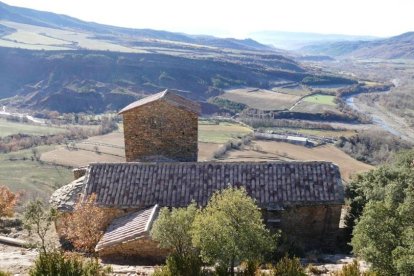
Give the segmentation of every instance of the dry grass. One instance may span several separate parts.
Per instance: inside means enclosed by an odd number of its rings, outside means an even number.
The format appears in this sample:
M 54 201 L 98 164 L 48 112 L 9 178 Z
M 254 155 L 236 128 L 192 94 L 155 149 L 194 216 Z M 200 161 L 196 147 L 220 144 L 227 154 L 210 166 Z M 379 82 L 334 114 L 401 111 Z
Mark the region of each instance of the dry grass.
M 251 129 L 239 124 L 233 124 L 221 122 L 222 123 L 212 125 L 204 124 L 199 124 L 199 129 L 198 138 L 199 142 L 223 144 L 232 139 L 240 137 L 252 132 Z
M 75 143 L 75 149 L 65 146 L 59 146 L 52 150 L 44 153 L 40 156 L 42 161 L 73 167 L 85 166 L 93 162 L 125 162 L 124 141 L 123 133 L 119 131 L 100 136 L 95 136 Z M 199 160 L 211 160 L 215 151 L 223 144 L 229 140 L 238 136 L 247 134 L 252 131 L 248 128 L 237 124 L 221 123 L 218 125 L 210 125 L 200 124 L 199 129 Z
M 213 143 L 209 143 L 199 142 L 198 145 L 198 161 L 205 161 L 212 160 L 214 157 L 214 152 L 220 148 L 221 144 Z
M 99 136 L 95 136 L 79 142 L 75 144 L 75 149 L 72 149 L 65 146 L 60 146 L 53 150 L 42 154 L 41 156 L 41 160 L 58 164 L 75 167 L 84 166 L 94 162 L 125 162 L 124 151 L 124 142 L 123 133 L 119 132 L 115 132 L 108 134 Z
M 111 155 L 103 153 L 97 153 L 93 151 L 83 150 L 84 149 L 76 150 L 68 150 L 65 146 L 61 146 L 56 149 L 45 153 L 41 155 L 41 160 L 47 162 L 51 162 L 56 164 L 74 167 L 86 166 L 90 163 L 109 162 L 125 162 L 125 158 L 123 157 Z
M 58 50 L 75 49 L 80 48 L 94 50 L 106 50 L 120 52 L 145 53 L 146 51 L 141 49 L 119 45 L 115 43 L 94 38 L 91 34 L 84 32 L 76 32 L 37 26 L 1 20 L 1 24 L 17 30 L 18 31 L 4 37 L 9 40 L 0 39 L 0 46 L 11 47 L 16 47 L 37 50 L 43 49 L 48 50 Z
M 352 175 L 373 169 L 374 167 L 356 160 L 351 157 L 332 145 L 328 145 L 312 148 L 303 147 L 303 146 L 280 142 L 270 141 L 254 141 L 249 149 L 237 151 L 230 151 L 225 159 L 225 160 L 250 161 L 283 160 L 287 161 L 292 160 L 302 160 L 329 161 L 338 165 L 340 169 L 342 176 L 346 181 L 349 180 Z
M 259 109 L 264 110 L 283 110 L 288 109 L 292 106 L 300 99 L 300 95 L 290 94 L 284 93 L 280 93 L 269 90 L 260 90 L 249 92 L 252 89 L 243 88 L 245 89 L 239 89 L 229 90 L 224 94 L 219 97 L 236 102 L 245 104 L 250 107 Z
M 4 119 L 0 118 L 0 137 L 4 137 L 9 135 L 21 133 L 23 134 L 34 135 L 48 135 L 65 132 L 67 130 L 64 128 L 55 127 L 49 126 L 42 126 L 33 124 L 16 122 L 8 121 Z
M 340 113 L 336 106 L 315 103 L 303 101 L 300 101 L 291 111 L 295 112 L 310 113 L 314 114 L 327 112 Z

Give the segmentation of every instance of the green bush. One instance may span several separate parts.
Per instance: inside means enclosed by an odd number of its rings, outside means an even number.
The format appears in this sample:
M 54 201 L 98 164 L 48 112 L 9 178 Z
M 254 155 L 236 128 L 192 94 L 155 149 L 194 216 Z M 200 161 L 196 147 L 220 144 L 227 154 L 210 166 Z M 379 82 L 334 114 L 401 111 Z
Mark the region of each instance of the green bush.
M 259 276 L 264 275 L 266 274 L 262 274 L 260 268 L 260 262 L 258 261 L 245 261 L 247 262 L 242 262 L 241 265 L 242 273 L 241 271 L 240 276 Z
M 112 272 L 110 267 L 102 267 L 99 263 L 97 259 L 86 259 L 82 256 L 73 254 L 71 255 L 65 255 L 63 252 L 56 250 L 44 253 L 40 253 L 34 264 L 28 275 L 35 276 L 54 276 L 59 275 L 82 276 L 104 276 L 108 275 Z
M 412 165 L 414 158 L 414 149 L 396 155 L 392 163 L 378 168 L 366 174 L 359 176 L 350 183 L 348 191 L 351 209 L 347 219 L 347 225 L 351 231 L 353 226 L 351 245 L 355 254 L 371 264 L 374 271 L 381 275 L 414 275 L 414 222 L 413 218 L 414 208 L 414 171 Z
M 343 266 L 342 269 L 331 274 L 333 276 L 376 276 L 377 274 L 373 272 L 362 272 L 360 269 L 358 262 L 355 260 L 351 263 Z
M 0 271 L 0 276 L 12 276 L 12 274 L 8 272 Z
M 271 275 L 278 276 L 306 276 L 305 270 L 301 264 L 299 258 L 292 258 L 292 259 L 286 256 L 285 256 L 274 266 L 271 269 Z
M 171 253 L 167 259 L 166 265 L 156 270 L 153 275 L 158 276 L 199 276 L 203 275 L 202 264 L 201 260 L 198 255 L 194 254 L 187 254 L 183 256 L 176 253 Z

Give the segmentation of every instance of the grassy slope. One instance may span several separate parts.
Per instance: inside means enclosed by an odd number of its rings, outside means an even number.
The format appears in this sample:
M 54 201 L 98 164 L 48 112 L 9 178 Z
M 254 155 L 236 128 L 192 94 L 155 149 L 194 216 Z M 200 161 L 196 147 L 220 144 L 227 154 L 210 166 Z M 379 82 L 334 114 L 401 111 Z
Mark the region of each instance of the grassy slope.
M 23 123 L 13 122 L 5 120 L 0 118 L 0 137 L 4 137 L 9 135 L 21 133 L 25 134 L 34 135 L 47 135 L 59 133 L 63 132 L 66 130 L 63 128 L 52 127 L 46 126 L 42 126 Z
M 73 177 L 71 170 L 60 166 L 50 165 L 31 160 L 32 150 L 29 149 L 7 154 L 0 154 L 0 185 L 5 185 L 16 191 L 26 191 L 28 195 L 47 196 L 54 190 L 56 186 L 60 186 L 71 181 Z M 55 146 L 42 146 L 36 148 L 40 153 L 43 152 L 53 150 Z M 16 161 L 10 161 L 11 158 L 20 159 Z M 26 156 L 27 160 L 20 160 Z
M 200 125 L 199 128 L 199 139 L 198 137 L 199 142 L 223 144 L 230 140 L 234 138 L 240 137 L 252 132 L 252 130 L 242 125 L 225 123 L 221 123 L 218 125 Z

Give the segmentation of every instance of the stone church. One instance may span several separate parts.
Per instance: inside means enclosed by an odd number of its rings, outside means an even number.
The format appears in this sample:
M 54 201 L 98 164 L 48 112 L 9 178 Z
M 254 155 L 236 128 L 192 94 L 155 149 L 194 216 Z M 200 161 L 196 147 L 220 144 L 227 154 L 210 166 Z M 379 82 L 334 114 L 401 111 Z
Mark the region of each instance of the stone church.
M 92 163 L 87 168 L 74 169 L 75 181 L 55 191 L 51 198 L 51 204 L 61 213 L 72 212 L 76 201 L 91 195 L 96 195 L 96 205 L 105 209 L 109 223 L 103 236 L 96 246 L 96 250 L 102 258 L 125 260 L 160 259 L 166 255 L 168 251 L 158 248 L 156 243 L 150 239 L 149 233 L 161 207 L 185 207 L 193 200 L 200 206 L 205 206 L 213 192 L 228 187 L 244 187 L 262 210 L 264 222 L 270 229 L 282 229 L 302 245 L 305 250 L 331 248 L 337 239 L 341 210 L 344 200 L 344 193 L 339 170 L 337 166 L 329 162 L 312 161 L 300 162 L 223 162 L 216 161 L 197 162 L 198 142 L 198 117 L 200 109 L 198 104 L 167 90 L 134 102 L 119 112 L 123 115 L 126 163 Z M 59 234 L 59 220 L 56 225 Z

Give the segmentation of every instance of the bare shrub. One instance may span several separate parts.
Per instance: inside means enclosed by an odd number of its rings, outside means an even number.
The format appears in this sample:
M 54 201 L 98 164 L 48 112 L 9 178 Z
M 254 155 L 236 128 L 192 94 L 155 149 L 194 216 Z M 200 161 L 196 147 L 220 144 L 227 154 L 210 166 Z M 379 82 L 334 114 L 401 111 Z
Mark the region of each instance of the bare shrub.
M 75 207 L 75 210 L 62 218 L 63 221 L 62 226 L 63 234 L 72 244 L 77 250 L 87 252 L 93 252 L 96 245 L 102 236 L 105 228 L 108 222 L 105 216 L 105 211 L 96 205 L 96 195 L 92 195 L 84 200 L 79 200 Z
M 18 194 L 13 193 L 8 187 L 4 186 L 0 186 L 0 219 L 4 217 L 12 217 L 14 214 L 14 209 L 16 205 L 18 198 Z

